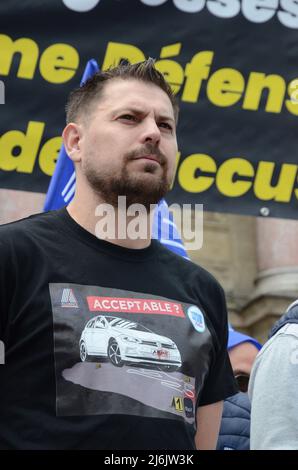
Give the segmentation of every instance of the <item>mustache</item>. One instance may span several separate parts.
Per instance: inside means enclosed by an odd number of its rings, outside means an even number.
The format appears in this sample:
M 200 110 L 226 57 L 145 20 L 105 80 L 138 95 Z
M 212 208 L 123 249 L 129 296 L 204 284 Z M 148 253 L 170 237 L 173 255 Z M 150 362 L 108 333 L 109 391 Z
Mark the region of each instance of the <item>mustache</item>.
M 159 149 L 156 145 L 149 143 L 137 149 L 127 153 L 124 157 L 128 160 L 131 160 L 142 157 L 142 156 L 147 155 L 155 155 L 155 156 L 158 161 L 162 166 L 166 165 L 167 161 L 166 157 Z

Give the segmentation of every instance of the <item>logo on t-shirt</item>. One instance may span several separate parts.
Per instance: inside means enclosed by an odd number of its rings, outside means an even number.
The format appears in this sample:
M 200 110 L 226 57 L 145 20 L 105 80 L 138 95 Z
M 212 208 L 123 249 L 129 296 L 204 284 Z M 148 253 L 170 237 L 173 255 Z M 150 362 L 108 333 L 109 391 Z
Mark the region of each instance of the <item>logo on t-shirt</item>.
M 186 397 L 184 399 L 184 406 L 186 417 L 191 418 L 194 416 L 194 406 L 193 402 L 190 398 Z
M 203 333 L 205 330 L 205 323 L 203 314 L 200 309 L 196 306 L 192 305 L 194 306 L 189 307 L 187 311 L 188 316 L 196 331 Z
M 78 308 L 79 308 L 78 303 L 74 294 L 73 289 L 68 288 L 64 288 L 62 292 L 61 303 L 61 307 Z

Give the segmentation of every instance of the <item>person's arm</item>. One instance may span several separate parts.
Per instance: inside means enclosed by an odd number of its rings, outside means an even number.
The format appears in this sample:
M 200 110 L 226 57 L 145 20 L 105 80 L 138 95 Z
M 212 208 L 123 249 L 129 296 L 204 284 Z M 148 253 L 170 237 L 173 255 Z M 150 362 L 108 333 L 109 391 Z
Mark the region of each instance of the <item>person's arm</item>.
M 222 415 L 223 405 L 223 400 L 209 405 L 200 406 L 197 411 L 197 431 L 195 437 L 195 442 L 197 450 L 215 450 L 217 442 L 221 419 Z
M 249 395 L 252 402 L 251 413 L 251 429 L 250 442 L 252 450 L 298 450 L 298 445 L 297 435 L 298 423 L 298 377 L 297 373 L 298 363 L 297 359 L 298 343 L 298 336 L 289 334 L 290 329 L 297 330 L 298 325 L 287 325 L 286 333 L 279 334 L 276 338 L 273 337 L 259 354 L 252 371 L 249 386 Z
M 228 334 L 227 311 L 225 297 L 223 289 L 217 284 L 216 295 L 214 292 L 211 298 L 217 301 L 211 306 L 212 310 L 210 310 L 213 329 L 210 329 L 212 337 L 213 346 L 213 356 L 209 366 L 209 369 L 200 394 L 197 405 L 197 432 L 195 438 L 196 447 L 200 450 L 207 450 L 216 449 L 222 414 L 223 406 L 223 400 L 237 393 L 238 389 L 236 384 L 227 349 Z

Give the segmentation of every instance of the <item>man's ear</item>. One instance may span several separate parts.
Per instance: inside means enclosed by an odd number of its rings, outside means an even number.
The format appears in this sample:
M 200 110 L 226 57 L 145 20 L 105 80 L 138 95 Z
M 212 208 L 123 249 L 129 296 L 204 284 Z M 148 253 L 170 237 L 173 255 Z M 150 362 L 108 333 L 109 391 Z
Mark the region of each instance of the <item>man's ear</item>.
M 81 126 L 77 124 L 73 123 L 69 123 L 64 129 L 62 135 L 65 148 L 67 153 L 71 159 L 75 162 L 81 162 Z

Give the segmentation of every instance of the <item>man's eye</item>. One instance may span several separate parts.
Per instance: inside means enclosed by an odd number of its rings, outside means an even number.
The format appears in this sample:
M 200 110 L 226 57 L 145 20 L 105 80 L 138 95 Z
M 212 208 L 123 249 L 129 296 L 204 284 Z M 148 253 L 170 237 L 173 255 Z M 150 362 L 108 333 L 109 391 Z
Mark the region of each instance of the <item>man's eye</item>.
M 137 120 L 136 117 L 130 114 L 126 114 L 122 115 L 118 118 L 121 119 L 132 121 L 136 121 Z
M 159 122 L 159 126 L 169 130 L 172 131 L 173 129 L 171 125 L 165 122 L 161 122 L 160 124 Z

